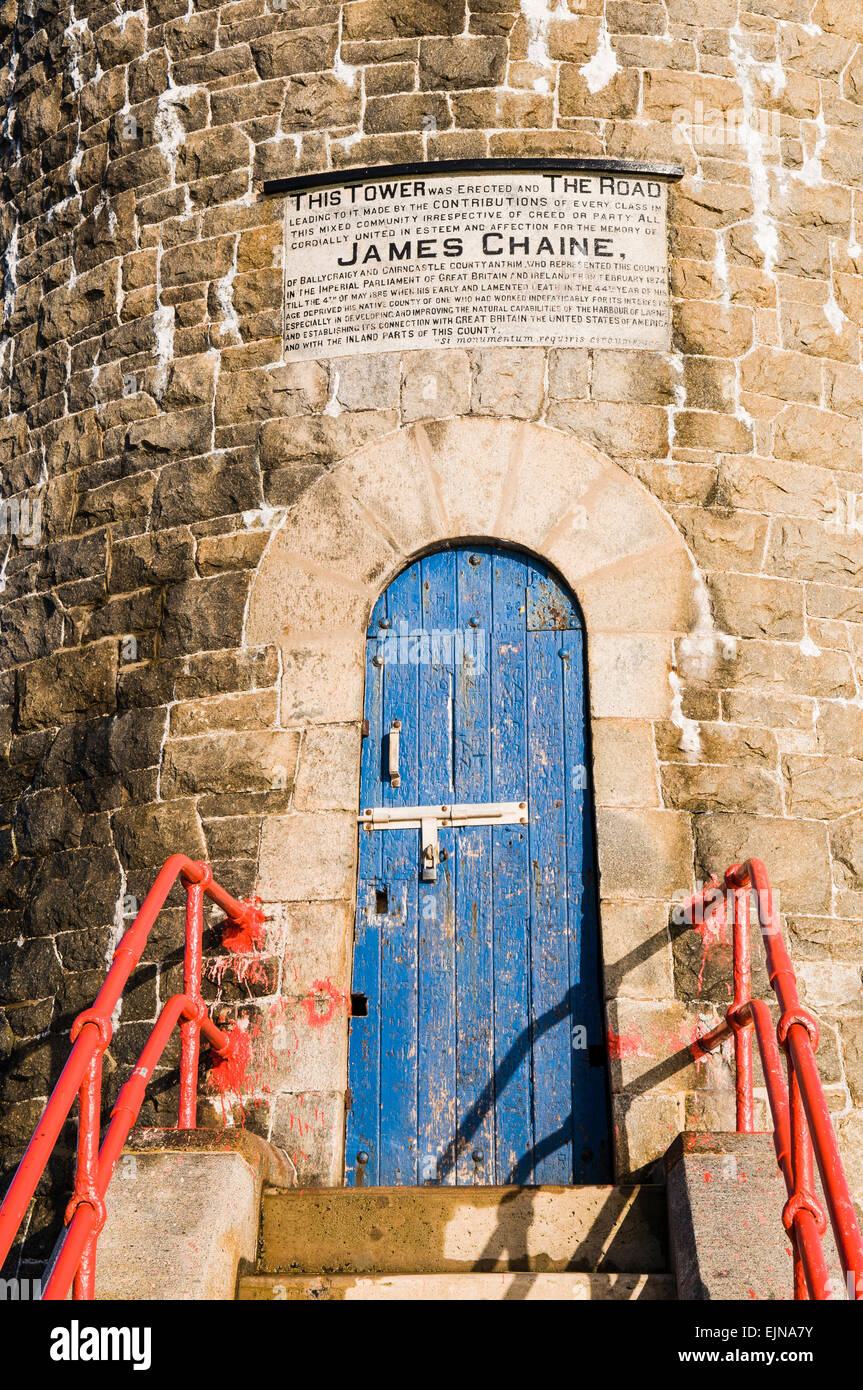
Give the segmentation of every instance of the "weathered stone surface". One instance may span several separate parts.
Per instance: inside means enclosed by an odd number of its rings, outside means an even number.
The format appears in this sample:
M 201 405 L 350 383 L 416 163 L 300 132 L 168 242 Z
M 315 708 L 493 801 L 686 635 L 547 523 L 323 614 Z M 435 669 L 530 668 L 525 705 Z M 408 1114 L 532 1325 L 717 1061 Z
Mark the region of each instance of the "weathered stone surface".
M 803 600 L 802 586 L 779 580 L 729 574 L 711 574 L 709 581 L 714 617 L 718 627 L 724 632 L 745 637 L 769 636 L 774 638 L 800 640 L 804 635 Z
M 598 719 L 593 722 L 592 737 L 594 790 L 598 806 L 643 807 L 656 807 L 660 804 L 652 727 L 646 722 Z
M 232 1300 L 240 1267 L 256 1258 L 261 1195 L 265 1183 L 289 1183 L 294 1175 L 284 1156 L 256 1136 L 241 1130 L 235 1139 L 218 1130 L 198 1130 L 192 1136 L 147 1129 L 134 1131 L 107 1194 L 107 1222 L 102 1236 L 103 1254 L 96 1286 L 96 1299 L 179 1299 Z
M 97 990 L 123 886 L 140 901 L 162 859 L 178 848 L 215 859 L 218 876 L 242 895 L 259 888 L 279 918 L 259 981 L 244 993 L 236 971 L 224 981 L 231 1008 L 276 1009 L 281 987 L 304 998 L 323 977 L 347 987 L 365 621 L 376 596 L 409 558 L 466 535 L 520 546 L 558 566 L 583 605 L 609 996 L 652 1005 L 669 1026 L 646 1048 L 646 1075 L 679 1047 L 671 999 L 725 1002 L 727 947 L 702 960 L 668 945 L 668 902 L 742 853 L 760 854 L 781 889 L 807 999 L 843 1025 L 842 1047 L 822 1047 L 832 1104 L 860 1098 L 856 1034 L 863 884 L 860 848 L 861 473 L 863 262 L 858 252 L 863 31 L 855 7 L 835 0 L 761 0 L 739 14 L 735 0 L 669 0 L 570 0 L 569 11 L 502 0 L 358 0 L 346 6 L 227 7 L 187 14 L 186 0 L 155 0 L 144 13 L 19 16 L 15 64 L 0 64 L 0 103 L 10 116 L 0 236 L 8 340 L 0 353 L 0 464 L 6 497 L 42 499 L 41 535 L 0 550 L 1 935 L 6 942 L 52 943 L 42 982 L 18 977 L 8 1014 L 15 1041 L 67 1023 Z M 479 160 L 488 156 L 680 160 L 687 174 L 669 185 L 673 352 L 544 347 L 384 352 L 285 366 L 281 361 L 282 199 L 258 196 L 260 179 L 425 159 Z M 246 1123 L 285 1139 L 303 1182 L 342 1182 L 343 1076 L 292 1057 L 290 1083 L 273 1070 Z M 653 1164 L 680 1127 L 732 1122 L 728 1069 L 668 1089 L 615 1097 L 617 1162 L 623 1172 Z M 23 1144 L 35 1120 L 22 1097 L 48 1085 L 48 1043 L 11 1064 L 3 1136 Z M 126 999 L 111 1095 L 134 1061 L 157 1002 L 153 975 Z M 180 984 L 169 958 L 182 947 L 182 909 L 169 909 L 147 948 L 163 992 Z M 839 1126 L 860 1192 L 863 1152 L 853 1117 Z M 752 106 L 763 138 L 758 153 L 741 142 L 740 113 Z M 47 1207 L 37 1206 L 32 1229 L 49 1251 Z M 152 1106 L 171 1122 L 169 1081 Z
M 843 755 L 857 759 L 863 758 L 863 707 L 851 704 L 825 702 L 818 707 L 818 740 L 825 753 Z
M 768 863 L 772 883 L 779 896 L 779 911 L 816 912 L 824 911 L 830 901 L 830 876 L 827 827 L 819 823 L 789 820 L 777 817 L 715 813 L 697 818 L 695 823 L 696 862 L 705 881 L 711 872 L 723 872 L 728 865 L 755 856 Z
M 331 72 L 293 77 L 287 83 L 284 107 L 282 111 L 282 126 L 285 131 L 315 130 L 322 125 L 348 126 L 355 122 L 360 112 L 360 94 L 355 84 L 353 89 Z
M 775 423 L 774 450 L 777 458 L 799 460 L 824 467 L 859 472 L 862 465 L 860 424 L 829 412 L 803 406 L 787 406 Z
M 540 349 L 502 348 L 489 348 L 473 354 L 473 411 L 477 414 L 499 417 L 536 418 L 541 411 L 543 402 L 545 366 L 544 354 Z
M 675 305 L 674 322 L 675 345 L 683 352 L 711 356 L 735 358 L 744 354 L 752 344 L 753 332 L 752 318 L 749 310 L 734 306 L 722 306 L 694 301 Z
M 263 830 L 262 859 L 270 868 L 270 875 L 261 881 L 260 889 L 269 898 L 281 901 L 333 901 L 352 896 L 356 834 L 355 813 L 327 812 L 306 812 L 288 817 L 274 817 L 264 822 Z M 327 846 L 326 860 L 322 863 L 319 848 L 322 836 Z
M 39 998 L 56 989 L 59 984 L 61 973 L 59 961 L 51 940 L 44 938 L 29 941 L 20 946 L 15 943 L 0 945 L 0 1002 L 16 1003 L 22 999 Z
M 785 1189 L 771 1140 L 767 1135 L 705 1134 L 686 1136 L 674 1144 L 666 1157 L 671 1245 L 679 1298 L 688 1301 L 736 1299 L 791 1299 L 795 1280 L 786 1234 L 774 1213 L 785 1202 Z
M 250 46 L 259 73 L 265 78 L 287 76 L 298 73 L 322 72 L 331 67 L 334 61 L 338 35 L 335 25 L 302 30 L 294 34 L 280 33 L 268 34 L 252 42 Z
M 258 791 L 290 791 L 293 786 L 299 740 L 296 733 L 261 732 L 244 732 L 235 734 L 224 733 L 217 741 L 210 735 L 168 741 L 165 747 L 161 784 L 163 796 L 171 797 L 203 792 Z
M 789 803 L 792 814 L 807 818 L 830 821 L 860 807 L 861 788 L 863 775 L 863 761 L 849 757 L 823 757 L 789 756 L 784 761 L 784 774 L 788 789 Z
M 148 868 L 152 865 L 160 865 L 172 854 L 186 854 L 192 859 L 203 858 L 207 852 L 195 812 L 194 802 L 188 801 L 154 803 L 118 811 L 113 823 L 117 846 L 126 864 L 133 868 Z
M 556 349 L 549 354 L 549 368 L 548 389 L 550 398 L 568 399 L 579 399 L 587 396 L 590 371 L 590 354 L 584 349 Z
M 194 541 L 191 533 L 185 527 L 154 532 L 112 547 L 108 585 L 110 591 L 122 593 L 149 586 L 157 586 L 190 578 L 195 574 Z
M 408 421 L 444 417 L 466 411 L 469 403 L 471 383 L 470 366 L 466 352 L 422 351 L 406 355 L 401 386 L 401 405 L 403 420 Z
M 344 32 L 346 38 L 354 40 L 384 40 L 409 36 L 460 34 L 463 27 L 464 13 L 460 0 L 422 0 L 408 7 L 395 0 L 360 0 L 346 13 Z
M 33 880 L 27 914 L 29 930 L 36 936 L 67 930 L 91 930 L 95 926 L 112 924 L 122 880 L 116 855 L 113 849 L 91 849 L 47 855 L 40 860 Z M 96 996 L 91 992 L 88 998 L 80 1000 L 78 1008 L 88 1007 Z M 37 987 L 35 997 L 41 997 L 44 989 Z
M 21 667 L 18 676 L 18 718 L 21 729 L 29 729 L 65 723 L 97 714 L 112 712 L 116 706 L 117 645 L 111 640 L 92 644 L 76 651 L 62 652 Z
M 331 810 L 353 811 L 359 800 L 359 729 L 353 725 L 319 726 L 308 730 L 303 737 L 298 767 L 295 800 L 296 809 L 304 811 Z
M 344 359 L 338 363 L 335 392 L 338 402 L 350 412 L 396 409 L 399 399 L 400 364 L 398 354 L 385 354 L 378 356 L 361 355 Z M 339 453 L 350 453 L 350 442 L 346 440 Z M 349 418 L 343 422 L 348 428 L 354 422 Z
M 688 818 L 673 811 L 654 811 L 638 814 L 630 810 L 608 809 L 597 812 L 601 894 L 612 898 L 635 897 L 670 899 L 687 886 L 691 876 L 692 850 Z
M 836 866 L 838 883 L 844 887 L 849 887 L 855 890 L 863 890 L 863 840 L 860 835 L 863 830 L 863 814 L 858 812 L 843 819 L 831 828 L 830 838 L 832 855 Z
M 701 813 L 715 811 L 746 811 L 758 814 L 779 814 L 782 810 L 782 800 L 778 778 L 759 768 L 734 769 L 709 766 L 690 766 L 679 764 L 662 768 L 662 789 L 665 804 L 675 809 Z
M 584 1267 L 619 1271 L 637 1265 L 641 1271 L 661 1269 L 667 1260 L 664 1206 L 660 1187 L 542 1187 L 505 1195 L 494 1188 L 430 1185 L 420 1189 L 401 1186 L 385 1192 L 392 1239 L 383 1243 L 378 1236 L 382 1195 L 369 1188 L 284 1194 L 269 1191 L 263 1199 L 262 1264 L 268 1271 L 349 1270 L 352 1277 L 385 1271 L 396 1276 L 418 1268 L 462 1278 L 476 1277 L 475 1270 L 498 1271 L 498 1279 L 514 1264 L 537 1275 L 540 1269 L 559 1273 Z
M 493 87 L 503 78 L 506 64 L 507 44 L 503 38 L 476 38 L 462 35 L 454 38 L 423 39 L 419 47 L 419 76 L 421 89 L 429 90 L 440 88 L 458 90 L 470 87 Z
M 668 418 L 666 412 L 658 406 L 632 405 L 623 413 L 617 404 L 602 401 L 580 402 L 563 401 L 552 404 L 548 412 L 549 424 L 571 432 L 581 439 L 613 457 L 664 457 L 668 451 Z
M 214 516 L 231 515 L 258 507 L 262 501 L 259 474 L 251 458 L 214 455 L 201 460 L 169 466 L 163 469 L 153 497 L 153 514 L 158 525 L 165 528 Z
M 183 582 L 169 587 L 165 594 L 163 655 L 170 656 L 206 650 L 238 646 L 248 582 L 244 574 L 227 573 Z

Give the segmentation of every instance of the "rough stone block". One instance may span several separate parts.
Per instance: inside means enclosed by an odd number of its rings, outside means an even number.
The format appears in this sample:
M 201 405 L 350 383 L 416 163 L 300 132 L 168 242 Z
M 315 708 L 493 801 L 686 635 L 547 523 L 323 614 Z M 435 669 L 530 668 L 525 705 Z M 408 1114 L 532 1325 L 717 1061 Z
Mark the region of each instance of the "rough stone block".
M 668 677 L 671 664 L 671 641 L 658 636 L 643 636 L 600 632 L 588 637 L 591 714 L 598 719 L 657 719 L 667 717 L 670 709 L 671 693 Z
M 593 756 L 593 781 L 595 801 L 598 806 L 617 807 L 659 807 L 658 771 L 651 723 L 632 720 L 594 719 L 591 726 L 591 740 Z
M 542 410 L 544 393 L 545 355 L 542 349 L 520 348 L 489 348 L 473 353 L 473 411 L 477 414 L 497 417 L 536 418 Z
M 344 1147 L 345 1097 L 342 1089 L 337 1091 L 292 1093 L 286 1092 L 276 1096 L 272 1124 L 272 1142 L 285 1149 L 296 1172 L 296 1186 L 301 1187 L 339 1187 L 344 1182 Z
M 99 1241 L 96 1294 L 98 1300 L 232 1300 L 239 1272 L 256 1260 L 261 1193 L 265 1182 L 285 1185 L 294 1178 L 286 1156 L 252 1134 L 199 1129 L 195 1131 L 134 1130 L 107 1192 L 107 1221 Z
M 705 880 L 712 871 L 721 875 L 730 864 L 754 857 L 762 859 L 768 867 L 779 910 L 783 912 L 824 912 L 831 900 L 827 827 L 815 822 L 807 822 L 777 817 L 721 813 L 711 813 L 697 818 L 695 825 L 696 859 L 700 877 Z
M 669 901 L 689 888 L 693 880 L 692 847 L 689 816 L 671 810 L 641 811 L 599 808 L 597 816 L 601 894 L 603 898 L 645 898 Z
M 793 1267 L 790 1244 L 781 1219 L 788 1192 L 777 1165 L 772 1136 L 713 1133 L 686 1133 L 674 1142 L 666 1156 L 671 1251 L 679 1298 L 685 1301 L 793 1299 Z
M 66 650 L 21 667 L 18 674 L 18 726 L 24 730 L 64 723 L 113 711 L 116 707 L 117 643 L 106 639 L 75 650 Z
M 601 906 L 601 921 L 606 992 L 609 998 L 626 998 L 646 1000 L 673 999 L 672 962 L 667 908 L 665 904 L 652 902 L 637 903 L 603 898 Z
M 260 857 L 261 866 L 258 890 L 265 898 L 283 901 L 317 902 L 342 900 L 353 897 L 357 831 L 356 812 L 302 812 L 289 817 L 272 817 L 264 821 Z M 322 856 L 321 847 L 326 845 L 326 853 Z
M 469 407 L 471 383 L 470 364 L 466 352 L 451 350 L 426 350 L 404 355 L 401 392 L 402 416 L 405 422 L 437 418 L 465 413 Z
M 342 725 L 318 725 L 304 732 L 300 753 L 294 801 L 296 808 L 301 811 L 338 810 L 352 811 L 358 807 L 361 741 L 359 722 Z
M 210 732 L 204 736 L 169 740 L 165 746 L 161 782 L 162 796 L 171 797 L 210 792 L 250 791 L 255 792 L 277 790 L 289 793 L 294 784 L 299 738 L 295 731 L 283 732 L 253 732 L 223 733 L 215 740 Z

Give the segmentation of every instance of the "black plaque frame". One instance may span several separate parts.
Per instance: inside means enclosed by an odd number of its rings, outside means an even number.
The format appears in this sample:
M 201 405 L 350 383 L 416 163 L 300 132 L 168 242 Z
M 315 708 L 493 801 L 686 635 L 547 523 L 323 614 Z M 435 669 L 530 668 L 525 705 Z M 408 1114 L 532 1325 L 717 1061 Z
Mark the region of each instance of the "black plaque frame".
M 486 158 L 414 162 L 360 167 L 353 167 L 285 178 L 265 180 L 261 188 L 264 195 L 292 194 L 315 188 L 352 183 L 374 182 L 378 180 L 492 172 L 553 173 L 600 173 L 650 177 L 674 181 L 681 179 L 685 173 L 684 166 L 677 164 L 640 162 L 592 157 L 574 158 L 541 157 L 495 158 Z

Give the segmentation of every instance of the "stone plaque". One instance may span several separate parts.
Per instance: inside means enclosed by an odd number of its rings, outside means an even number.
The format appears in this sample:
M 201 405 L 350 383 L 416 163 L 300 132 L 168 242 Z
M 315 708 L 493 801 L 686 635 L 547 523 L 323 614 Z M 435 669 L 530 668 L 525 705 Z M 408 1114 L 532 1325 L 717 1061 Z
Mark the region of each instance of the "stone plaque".
M 665 181 L 642 173 L 548 172 L 476 172 L 353 179 L 286 192 L 284 350 L 285 360 L 443 346 L 524 345 L 658 349 L 669 348 Z

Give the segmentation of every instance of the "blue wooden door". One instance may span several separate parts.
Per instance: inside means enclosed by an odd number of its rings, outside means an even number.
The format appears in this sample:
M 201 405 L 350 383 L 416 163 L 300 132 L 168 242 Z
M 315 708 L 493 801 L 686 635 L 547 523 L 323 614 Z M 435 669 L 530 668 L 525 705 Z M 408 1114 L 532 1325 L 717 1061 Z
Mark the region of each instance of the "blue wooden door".
M 481 546 L 461 546 L 427 556 L 403 572 L 377 602 L 368 631 L 361 809 L 526 803 L 526 824 L 442 825 L 438 831 L 440 861 L 433 882 L 422 875 L 420 829 L 361 825 L 349 1051 L 346 1183 L 360 1185 L 592 1183 L 610 1181 L 606 1067 L 600 985 L 594 844 L 587 763 L 583 632 L 575 603 L 545 566 L 518 553 Z

